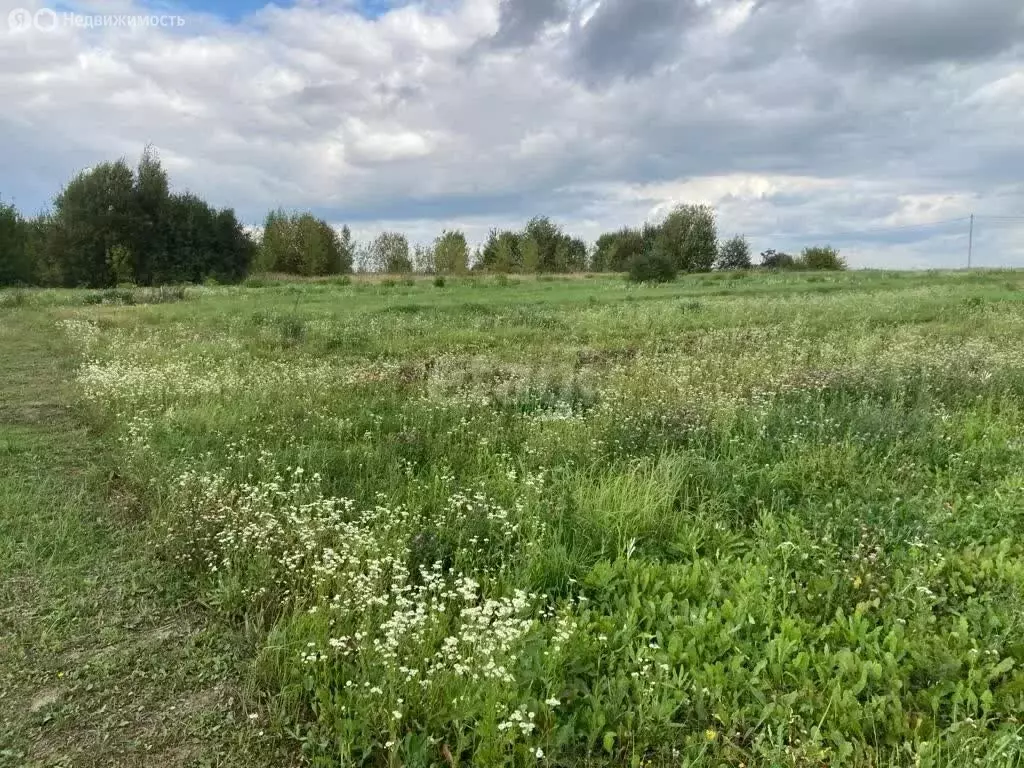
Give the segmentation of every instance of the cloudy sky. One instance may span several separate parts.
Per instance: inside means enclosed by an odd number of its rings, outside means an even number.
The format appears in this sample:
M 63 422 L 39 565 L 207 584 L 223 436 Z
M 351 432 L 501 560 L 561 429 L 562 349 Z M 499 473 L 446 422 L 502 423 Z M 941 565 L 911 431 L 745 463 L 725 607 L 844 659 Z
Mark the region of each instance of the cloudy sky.
M 265 5 L 259 0 L 191 0 L 142 4 L 126 0 L 47 6 L 57 11 L 56 29 L 17 28 L 16 8 L 35 13 L 45 6 L 34 0 L 0 0 L 0 73 L 0 195 L 29 213 L 40 210 L 73 172 L 105 159 L 135 159 L 148 141 L 156 146 L 176 188 L 187 188 L 257 224 L 269 208 L 308 209 L 365 237 L 384 228 L 402 229 L 415 241 L 430 240 L 442 227 L 461 227 L 476 242 L 493 226 L 520 227 L 531 215 L 546 214 L 588 240 L 605 230 L 656 219 L 677 202 L 712 202 L 724 234 L 747 233 L 756 251 L 832 241 L 858 266 L 950 266 L 966 261 L 968 214 L 976 212 L 975 262 L 1024 266 L 1024 8 L 1023 0 L 425 0 L 416 3 L 358 0 Z M 65 11 L 83 14 L 176 14 L 182 26 L 85 28 L 65 23 Z

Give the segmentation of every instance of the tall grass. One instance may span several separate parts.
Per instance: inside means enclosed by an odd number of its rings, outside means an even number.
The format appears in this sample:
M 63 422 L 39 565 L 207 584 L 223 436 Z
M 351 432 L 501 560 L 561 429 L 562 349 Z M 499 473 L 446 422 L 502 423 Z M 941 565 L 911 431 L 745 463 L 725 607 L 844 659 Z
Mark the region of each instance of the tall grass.
M 158 545 L 220 618 L 247 628 L 258 651 L 254 674 L 274 729 L 316 765 L 859 765 L 1020 764 L 1024 699 L 1024 473 L 1024 278 L 1017 274 L 845 274 L 688 278 L 667 286 L 631 286 L 619 279 L 496 282 L 450 279 L 441 292 L 428 282 L 190 289 L 187 304 L 71 308 L 65 327 L 84 349 L 80 396 L 123 447 L 123 472 L 146 496 Z

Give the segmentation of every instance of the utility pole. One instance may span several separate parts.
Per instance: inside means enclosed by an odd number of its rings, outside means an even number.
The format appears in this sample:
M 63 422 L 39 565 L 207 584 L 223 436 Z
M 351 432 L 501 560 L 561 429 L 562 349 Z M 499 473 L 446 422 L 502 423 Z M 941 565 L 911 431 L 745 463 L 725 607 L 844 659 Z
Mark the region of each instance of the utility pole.
M 967 268 L 970 269 L 972 264 L 973 246 L 974 213 L 970 214 L 969 242 Z

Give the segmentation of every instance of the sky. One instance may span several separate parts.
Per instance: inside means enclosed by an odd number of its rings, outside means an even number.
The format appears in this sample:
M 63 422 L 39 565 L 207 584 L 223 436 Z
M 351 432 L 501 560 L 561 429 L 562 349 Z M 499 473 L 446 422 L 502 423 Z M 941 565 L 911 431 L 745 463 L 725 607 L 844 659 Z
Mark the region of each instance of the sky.
M 30 214 L 44 209 L 71 175 L 98 162 L 124 157 L 134 164 L 146 143 L 155 146 L 176 190 L 190 190 L 257 226 L 269 209 L 308 210 L 367 239 L 383 229 L 401 229 L 414 242 L 428 242 L 444 228 L 460 228 L 476 243 L 493 227 L 519 228 L 533 215 L 545 215 L 590 242 L 604 231 L 661 219 L 676 203 L 710 203 L 717 209 L 721 235 L 746 234 L 755 252 L 831 242 L 857 267 L 953 267 L 967 264 L 969 215 L 975 213 L 973 264 L 1024 267 L 1024 4 L 1019 0 L 340 0 L 265 5 L 261 0 L 104 0 L 55 4 L 57 25 L 18 26 L 17 8 L 39 21 L 45 0 L 0 0 L 0 196 Z M 181 18 L 178 24 L 78 26 L 66 22 L 65 13 Z

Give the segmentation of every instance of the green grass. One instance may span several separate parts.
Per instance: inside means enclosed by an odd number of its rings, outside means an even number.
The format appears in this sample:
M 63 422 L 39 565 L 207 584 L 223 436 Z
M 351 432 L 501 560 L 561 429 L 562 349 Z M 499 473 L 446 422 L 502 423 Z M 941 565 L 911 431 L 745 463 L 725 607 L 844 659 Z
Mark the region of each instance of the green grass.
M 172 300 L 42 290 L 0 301 L 5 353 L 24 366 L 5 401 L 3 436 L 14 469 L 0 487 L 4 517 L 5 633 L 19 639 L 0 664 L 15 693 L 0 700 L 19 756 L 58 745 L 88 728 L 110 737 L 79 740 L 92 759 L 150 764 L 136 746 L 148 725 L 122 715 L 129 701 L 150 696 L 157 724 L 175 697 L 227 690 L 234 704 L 191 720 L 189 760 L 228 764 L 395 765 L 1021 765 L 1024 700 L 1024 273 L 881 273 L 697 274 L 657 287 L 634 287 L 617 278 L 313 282 L 255 280 L 245 287 L 190 288 Z M 25 705 L 74 668 L 62 659 L 74 644 L 121 648 L 120 660 L 85 676 L 94 686 L 68 716 L 57 702 L 25 716 Z M 95 689 L 116 690 L 117 721 L 99 725 L 85 713 Z M 186 626 L 147 652 L 131 650 L 170 620 Z M 53 649 L 40 656 L 29 638 L 49 632 Z M 35 400 L 74 407 L 37 407 L 31 425 L 20 415 Z M 72 376 L 71 390 L 47 389 Z
M 246 647 L 227 625 L 211 630 L 211 618 L 197 607 L 177 578 L 153 558 L 145 521 L 146 512 L 116 469 L 117 458 L 109 443 L 84 425 L 66 388 L 78 360 L 53 316 L 35 309 L 0 313 L 0 342 L 4 363 L 0 386 L 0 631 L 0 766 L 91 766 L 276 765 L 272 749 L 237 724 L 245 718 L 239 672 Z

